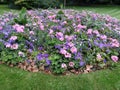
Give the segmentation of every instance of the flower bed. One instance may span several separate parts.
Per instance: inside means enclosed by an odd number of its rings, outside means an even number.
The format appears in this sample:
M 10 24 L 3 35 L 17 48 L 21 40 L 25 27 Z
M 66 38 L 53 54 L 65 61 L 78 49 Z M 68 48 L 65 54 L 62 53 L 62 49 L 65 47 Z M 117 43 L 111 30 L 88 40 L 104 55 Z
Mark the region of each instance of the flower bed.
M 88 12 L 84 11 L 80 12 L 72 10 L 35 10 L 27 11 L 23 8 L 20 14 L 8 13 L 1 16 L 0 21 L 0 63 L 4 63 L 9 65 L 12 66 L 16 66 L 25 70 L 35 72 L 44 71 L 48 73 L 61 74 L 75 73 L 76 74 L 82 73 L 86 73 L 106 68 L 110 68 L 114 66 L 115 65 L 113 64 L 118 62 L 120 57 L 120 21 L 107 15 L 102 15 L 96 14 L 92 12 Z

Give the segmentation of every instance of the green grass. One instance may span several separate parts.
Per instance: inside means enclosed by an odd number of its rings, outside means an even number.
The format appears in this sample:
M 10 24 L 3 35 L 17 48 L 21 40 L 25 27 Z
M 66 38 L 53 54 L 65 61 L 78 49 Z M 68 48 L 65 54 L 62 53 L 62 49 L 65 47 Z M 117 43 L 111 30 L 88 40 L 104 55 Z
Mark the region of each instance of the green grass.
M 57 76 L 49 75 L 42 73 L 32 73 L 18 69 L 19 68 L 11 68 L 5 65 L 0 65 L 0 90 L 120 90 L 120 64 L 118 64 L 116 68 L 113 70 L 105 70 L 97 71 L 94 73 L 84 74 L 80 75 L 62 76 Z M 107 14 L 111 14 L 110 15 L 120 19 L 120 12 L 118 6 L 114 7 L 116 6 L 112 7 L 108 6 L 108 7 L 72 7 L 71 8 L 78 10 L 91 10 L 95 12 Z M 3 11 L 9 11 L 9 9 L 5 6 L 1 6 L 0 4 L 0 12 L 1 14 L 5 12 Z
M 0 14 L 2 14 L 10 11 L 15 12 L 19 10 L 15 10 L 9 9 L 7 5 L 0 5 Z
M 100 5 L 98 6 L 83 6 L 77 7 L 79 6 L 75 7 L 77 6 L 73 7 L 75 6 L 69 7 L 67 8 L 69 8 L 81 11 L 84 10 L 92 11 L 98 13 L 103 14 L 107 14 L 113 17 L 115 17 L 119 19 L 120 19 L 120 6 L 110 6 L 112 5 L 105 6 L 101 5 L 103 6 Z
M 120 67 L 118 67 L 111 71 L 112 70 L 108 70 L 98 71 L 94 73 L 84 74 L 80 75 L 64 76 L 57 76 L 49 75 L 41 73 L 32 73 L 28 72 L 15 68 L 11 68 L 4 65 L 0 65 L 0 90 L 120 90 Z

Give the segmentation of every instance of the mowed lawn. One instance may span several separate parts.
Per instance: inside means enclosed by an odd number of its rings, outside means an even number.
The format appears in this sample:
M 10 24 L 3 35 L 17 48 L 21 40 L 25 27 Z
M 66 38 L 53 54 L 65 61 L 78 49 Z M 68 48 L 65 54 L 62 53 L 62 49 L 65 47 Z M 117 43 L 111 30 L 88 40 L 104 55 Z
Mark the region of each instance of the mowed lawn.
M 66 76 L 59 76 L 49 75 L 42 73 L 32 73 L 18 69 L 19 68 L 11 68 L 5 65 L 0 65 L 0 90 L 120 90 L 120 63 L 118 63 L 116 68 L 112 69 L 114 70 L 105 69 L 107 70 L 102 70 L 94 72 L 87 74 L 76 75 Z M 100 13 L 104 14 L 108 14 L 115 17 L 120 19 L 120 11 L 118 7 L 119 6 L 111 6 L 105 7 L 99 6 L 100 7 L 95 6 L 97 7 L 69 7 L 78 10 L 89 10 Z M 1 15 L 4 11 L 8 11 L 10 10 L 6 7 L 8 6 L 0 6 L 0 11 Z
M 81 11 L 83 10 L 92 11 L 97 13 L 111 15 L 109 16 L 115 17 L 119 19 L 120 19 L 120 6 L 113 6 L 109 5 L 105 6 L 104 4 L 104 6 L 100 6 L 99 4 L 99 6 L 97 5 L 95 6 L 79 6 L 75 7 L 77 6 L 73 7 L 75 6 L 69 7 L 67 8 L 69 8 Z
M 12 11 L 13 12 L 15 12 L 19 10 L 15 10 L 9 9 L 7 5 L 0 5 L 0 14 L 4 14 L 4 13 Z

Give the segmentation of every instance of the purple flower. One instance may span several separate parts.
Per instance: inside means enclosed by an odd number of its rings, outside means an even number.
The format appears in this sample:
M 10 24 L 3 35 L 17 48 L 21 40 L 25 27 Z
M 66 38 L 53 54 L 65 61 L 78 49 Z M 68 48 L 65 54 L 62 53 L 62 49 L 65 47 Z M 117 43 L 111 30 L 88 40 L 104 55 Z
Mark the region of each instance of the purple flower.
M 47 54 L 43 54 L 42 55 L 44 58 L 48 58 L 50 56 Z
M 99 44 L 95 39 L 94 43 L 97 47 Z
M 114 62 L 118 62 L 119 57 L 114 55 L 112 55 L 111 58 Z
M 10 35 L 4 35 L 4 37 L 6 40 L 9 36 Z
M 12 40 L 7 41 L 12 44 L 15 43 L 15 42 L 16 41 Z
M 47 54 L 45 54 L 39 53 L 37 56 L 37 60 L 41 60 L 46 59 L 50 56 Z
M 42 54 L 41 53 L 37 55 L 37 60 L 43 60 Z
M 34 47 L 33 43 L 32 43 L 27 40 L 26 39 L 26 44 L 32 49 L 34 49 Z
M 2 28 L 4 27 L 0 26 L 0 30 L 4 29 Z
M 81 61 L 80 60 L 79 64 L 81 67 L 85 65 L 85 62 Z
M 56 32 L 56 35 L 55 36 L 61 41 L 65 40 L 64 39 L 64 34 L 61 32 Z
M 51 64 L 51 60 L 46 59 L 46 64 L 49 65 Z
M 14 50 L 18 49 L 19 46 L 16 42 L 16 44 L 12 44 L 11 47 L 11 49 L 15 49 Z
M 30 60 L 26 60 L 27 63 L 30 64 Z
M 75 60 L 79 60 L 78 59 L 82 60 L 82 56 L 80 52 L 79 51 L 76 55 L 75 53 Z
M 34 51 L 32 49 L 28 49 L 29 53 L 32 53 Z
M 55 45 L 56 50 L 57 49 L 61 49 L 61 46 L 59 45 Z
M 102 48 L 105 46 L 103 43 L 99 43 L 99 47 Z
M 43 47 L 41 46 L 37 49 L 42 50 L 43 50 Z
M 109 53 L 111 51 L 108 49 L 107 48 L 106 53 Z
M 102 61 L 105 63 L 108 61 L 105 59 Z

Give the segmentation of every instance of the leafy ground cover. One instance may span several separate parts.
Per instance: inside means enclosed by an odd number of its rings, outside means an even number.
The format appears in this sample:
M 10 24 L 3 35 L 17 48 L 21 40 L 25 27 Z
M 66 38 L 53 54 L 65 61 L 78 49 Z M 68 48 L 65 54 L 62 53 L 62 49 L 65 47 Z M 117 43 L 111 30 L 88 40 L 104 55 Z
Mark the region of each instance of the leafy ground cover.
M 86 74 L 80 75 L 79 76 L 74 76 L 73 74 L 72 76 L 66 76 L 56 77 L 56 76 L 53 76 L 51 75 L 49 76 L 49 75 L 41 74 L 41 76 L 39 76 L 39 73 L 33 74 L 33 73 L 28 73 L 28 72 L 25 72 L 21 70 L 18 71 L 18 69 L 15 68 L 14 70 L 13 68 L 9 68 L 3 65 L 0 66 L 1 67 L 1 74 L 3 78 L 1 78 L 1 82 L 3 84 L 1 87 L 6 87 L 6 89 L 5 90 L 8 89 L 10 90 L 10 89 L 13 90 L 13 89 L 18 89 L 21 85 L 22 89 L 26 89 L 27 88 L 28 89 L 28 87 L 29 87 L 29 89 L 44 89 L 44 90 L 46 89 L 46 90 L 48 90 L 48 88 L 52 90 L 66 90 L 69 89 L 70 90 L 74 89 L 72 88 L 74 85 L 77 86 L 75 87 L 75 90 L 83 89 L 82 90 L 86 90 L 89 88 L 92 90 L 94 89 L 95 90 L 101 90 L 101 86 L 103 88 L 103 90 L 106 89 L 106 90 L 114 90 L 114 89 L 118 89 L 119 90 L 120 89 L 120 86 L 119 86 L 119 74 L 120 72 L 119 72 L 119 64 L 118 67 L 113 70 L 113 71 L 110 71 L 110 70 L 97 71 L 96 73 L 91 73 L 87 75 Z M 11 83 L 11 82 L 16 82 L 17 84 L 14 84 L 13 87 L 12 86 L 9 86 L 10 84 L 9 83 Z M 18 82 L 18 79 L 15 78 L 20 77 L 19 79 L 22 79 L 23 81 L 20 82 L 20 83 L 17 83 Z M 23 86 L 23 84 L 20 84 L 24 82 L 25 83 L 24 85 L 26 84 L 26 86 Z M 3 72 L 7 72 L 5 74 L 2 74 Z M 79 80 L 77 82 L 79 82 L 79 83 L 76 83 L 76 80 Z M 66 81 L 66 83 L 63 83 L 64 80 Z M 36 82 L 36 78 L 38 83 L 35 83 Z M 38 84 L 38 83 L 42 82 L 41 84 Z M 27 81 L 31 83 L 27 83 Z M 44 88 L 42 86 L 46 86 Z M 4 78 L 7 78 L 7 79 L 4 79 Z M 25 80 L 28 80 L 25 82 Z M 7 84 L 4 84 L 4 83 L 7 83 Z M 80 85 L 80 83 L 83 83 Z M 31 85 L 31 87 L 28 86 Z M 15 72 L 17 72 L 16 74 Z M 11 75 L 9 75 L 11 73 Z M 26 77 L 25 79 L 24 77 Z M 5 85 L 5 86 L 2 86 Z M 44 81 L 44 83 L 43 82 Z M 76 83 L 76 85 L 75 84 Z

